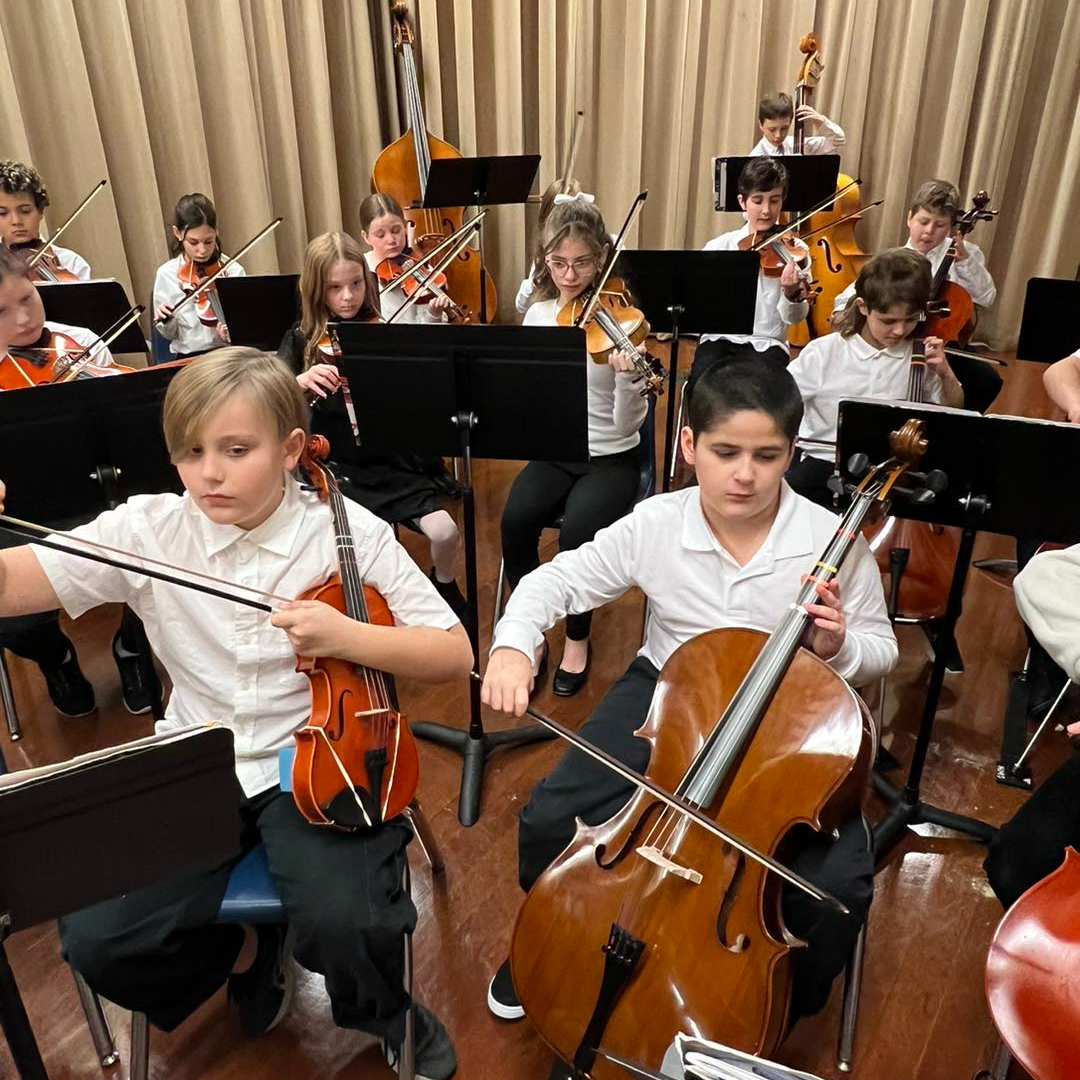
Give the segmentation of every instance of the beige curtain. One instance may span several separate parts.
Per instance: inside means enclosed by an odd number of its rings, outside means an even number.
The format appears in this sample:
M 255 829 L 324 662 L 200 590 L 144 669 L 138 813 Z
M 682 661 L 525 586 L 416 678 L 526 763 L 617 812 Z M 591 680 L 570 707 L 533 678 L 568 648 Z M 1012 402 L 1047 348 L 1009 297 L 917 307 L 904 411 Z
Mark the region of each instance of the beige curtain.
M 696 247 L 736 222 L 712 210 L 711 161 L 715 155 L 745 152 L 756 140 L 755 106 L 762 93 L 792 87 L 800 35 L 813 28 L 821 38 L 825 68 L 814 104 L 846 129 L 842 168 L 863 180 L 864 197 L 887 200 L 859 226 L 866 251 L 902 241 L 907 199 L 921 180 L 937 175 L 956 181 L 965 199 L 984 186 L 1002 213 L 973 236 L 986 252 L 1000 295 L 979 334 L 1004 347 L 1015 342 L 1029 276 L 1075 276 L 1080 258 L 1080 0 L 418 0 L 411 2 L 428 128 L 469 154 L 540 152 L 539 192 L 556 176 L 575 109 L 586 113 L 575 173 L 616 227 L 637 190 L 649 188 L 649 199 L 634 240 L 644 246 Z M 101 177 L 110 185 L 67 235 L 101 276 L 117 276 L 137 300 L 147 300 L 156 267 L 168 256 L 166 221 L 180 193 L 202 189 L 217 202 L 225 249 L 236 247 L 279 213 L 284 226 L 243 260 L 251 273 L 298 269 L 307 239 L 329 228 L 356 230 L 356 211 L 378 151 L 400 133 L 403 111 L 391 40 L 388 0 L 9 0 L 0 7 L 0 155 L 30 160 L 47 178 L 54 227 Z M 505 319 L 526 263 L 535 207 L 495 209 L 486 241 Z

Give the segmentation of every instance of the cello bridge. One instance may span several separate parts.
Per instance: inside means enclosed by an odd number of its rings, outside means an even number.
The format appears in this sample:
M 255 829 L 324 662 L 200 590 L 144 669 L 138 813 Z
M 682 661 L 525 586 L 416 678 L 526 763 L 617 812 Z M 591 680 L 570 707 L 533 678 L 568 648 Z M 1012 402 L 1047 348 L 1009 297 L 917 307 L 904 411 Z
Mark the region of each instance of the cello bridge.
M 690 867 L 685 867 L 673 861 L 663 854 L 660 850 L 653 846 L 643 846 L 636 849 L 637 854 L 656 865 L 662 869 L 696 885 L 702 883 L 703 875 L 698 871 Z

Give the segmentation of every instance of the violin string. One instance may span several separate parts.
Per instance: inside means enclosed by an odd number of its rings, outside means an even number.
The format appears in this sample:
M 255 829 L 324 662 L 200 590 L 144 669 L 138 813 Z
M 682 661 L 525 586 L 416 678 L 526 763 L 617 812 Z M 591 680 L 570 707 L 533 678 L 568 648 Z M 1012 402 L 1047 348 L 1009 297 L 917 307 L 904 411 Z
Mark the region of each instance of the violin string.
M 58 537 L 127 558 L 219 585 L 224 585 L 283 604 L 293 602 L 292 598 L 283 597 L 256 587 L 243 584 L 154 558 L 83 537 L 71 532 L 49 528 L 4 514 L 0 514 L 0 523 L 7 523 L 18 527 L 22 530 L 35 533 L 45 537 Z M 132 571 L 139 572 L 140 567 L 131 567 Z M 73 551 L 72 554 L 81 555 L 87 554 Z

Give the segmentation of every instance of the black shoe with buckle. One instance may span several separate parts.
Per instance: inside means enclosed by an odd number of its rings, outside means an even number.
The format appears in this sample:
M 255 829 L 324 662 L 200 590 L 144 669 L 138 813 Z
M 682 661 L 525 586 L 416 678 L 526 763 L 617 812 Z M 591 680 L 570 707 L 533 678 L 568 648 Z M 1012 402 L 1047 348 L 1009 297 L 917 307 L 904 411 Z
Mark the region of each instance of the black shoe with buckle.
M 456 1070 L 457 1060 L 455 1051 L 446 1028 L 436 1016 L 424 1006 L 413 1002 L 415 1056 L 414 1060 L 415 1080 L 449 1080 Z M 383 1048 L 388 1063 L 396 1072 L 400 1072 L 400 1047 L 383 1040 Z
M 255 928 L 258 942 L 255 959 L 248 970 L 230 976 L 228 982 L 228 997 L 238 1008 L 241 1027 L 245 1035 L 252 1037 L 269 1032 L 285 1017 L 295 992 L 297 977 L 296 968 L 292 958 L 292 935 L 285 925 L 263 925 Z
M 74 718 L 88 715 L 95 710 L 96 705 L 93 687 L 82 673 L 74 648 L 69 648 L 67 655 L 61 663 L 54 667 L 40 666 L 50 699 L 58 712 L 65 716 Z
M 161 701 L 162 688 L 151 659 L 149 666 L 152 676 L 152 683 L 148 684 L 143 675 L 139 653 L 129 651 L 124 647 L 119 630 L 113 638 L 112 651 L 120 678 L 124 705 L 131 714 L 138 715 L 150 712 L 155 701 Z
M 487 994 L 488 1009 L 497 1017 L 504 1020 L 516 1020 L 525 1017 L 525 1012 L 514 990 L 509 958 L 499 968 L 491 980 Z

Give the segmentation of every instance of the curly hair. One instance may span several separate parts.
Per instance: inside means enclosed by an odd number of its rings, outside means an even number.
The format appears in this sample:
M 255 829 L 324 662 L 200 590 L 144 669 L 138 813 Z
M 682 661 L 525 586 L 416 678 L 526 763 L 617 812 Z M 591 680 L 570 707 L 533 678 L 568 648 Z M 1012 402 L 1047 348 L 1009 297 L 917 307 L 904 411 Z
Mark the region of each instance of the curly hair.
M 25 192 L 30 194 L 38 210 L 42 211 L 49 203 L 48 194 L 41 176 L 34 168 L 23 163 L 11 160 L 0 162 L 0 189 L 10 194 L 15 195 Z

